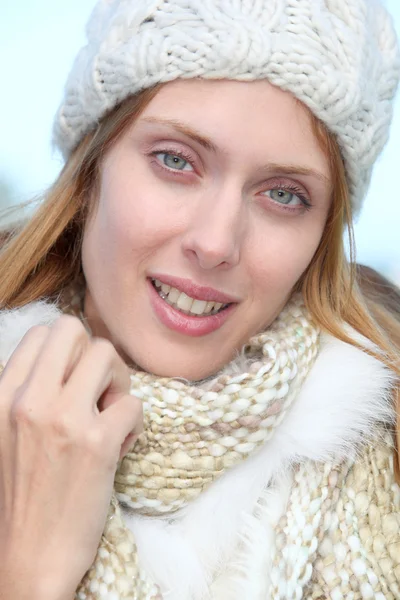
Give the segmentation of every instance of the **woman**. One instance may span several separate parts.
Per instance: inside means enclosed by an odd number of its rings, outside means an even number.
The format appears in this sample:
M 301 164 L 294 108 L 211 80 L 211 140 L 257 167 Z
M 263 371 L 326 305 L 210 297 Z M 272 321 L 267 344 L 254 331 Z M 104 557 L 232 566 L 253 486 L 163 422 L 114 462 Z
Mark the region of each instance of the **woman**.
M 34 217 L 8 240 L 0 258 L 1 283 L 0 358 L 5 366 L 0 382 L 1 527 L 0 570 L 3 599 L 81 599 L 396 598 L 400 597 L 400 500 L 394 476 L 394 395 L 400 373 L 397 317 L 361 293 L 343 249 L 342 233 L 361 206 L 374 162 L 386 140 L 399 73 L 399 55 L 389 17 L 377 3 L 365 0 L 245 2 L 138 2 L 117 0 L 98 3 L 88 27 L 88 43 L 75 62 L 55 124 L 55 141 L 66 160 L 65 168 Z

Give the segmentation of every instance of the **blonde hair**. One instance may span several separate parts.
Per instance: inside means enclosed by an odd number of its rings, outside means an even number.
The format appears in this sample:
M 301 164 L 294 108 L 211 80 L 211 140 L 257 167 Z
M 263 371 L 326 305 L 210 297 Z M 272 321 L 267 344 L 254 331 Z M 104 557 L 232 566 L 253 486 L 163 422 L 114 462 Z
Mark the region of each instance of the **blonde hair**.
M 95 132 L 88 133 L 69 159 L 59 177 L 30 221 L 8 238 L 0 254 L 0 308 L 18 307 L 43 297 L 56 297 L 81 271 L 80 256 L 84 225 L 89 216 L 97 193 L 102 158 L 157 93 L 160 86 L 156 86 L 126 100 L 104 117 Z M 296 290 L 301 290 L 310 313 L 323 330 L 348 343 L 358 345 L 348 334 L 344 326 L 345 322 L 374 343 L 378 349 L 376 354 L 400 376 L 400 367 L 398 357 L 400 346 L 396 341 L 400 335 L 400 323 L 381 305 L 377 313 L 377 302 L 361 294 L 354 270 L 354 262 L 346 260 L 343 238 L 343 228 L 347 225 L 352 256 L 354 248 L 350 200 L 344 165 L 337 142 L 322 123 L 312 116 L 314 132 L 329 159 L 334 183 L 333 202 L 322 238 L 313 260 L 296 286 Z M 385 326 L 380 324 L 380 318 L 385 318 Z M 398 332 L 390 337 L 387 332 Z

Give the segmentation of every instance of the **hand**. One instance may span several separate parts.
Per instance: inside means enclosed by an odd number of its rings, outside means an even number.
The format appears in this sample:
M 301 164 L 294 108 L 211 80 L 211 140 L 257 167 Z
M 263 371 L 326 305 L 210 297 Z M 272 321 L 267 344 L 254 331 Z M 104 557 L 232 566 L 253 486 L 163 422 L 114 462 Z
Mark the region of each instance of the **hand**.
M 39 326 L 29 331 L 12 356 L 0 378 L 0 598 L 6 600 L 71 599 L 83 576 L 93 562 L 106 519 L 118 461 L 127 452 L 142 428 L 142 409 L 140 401 L 129 394 L 130 380 L 128 370 L 110 342 L 100 339 L 90 339 L 81 323 L 73 317 L 63 316 L 51 328 Z

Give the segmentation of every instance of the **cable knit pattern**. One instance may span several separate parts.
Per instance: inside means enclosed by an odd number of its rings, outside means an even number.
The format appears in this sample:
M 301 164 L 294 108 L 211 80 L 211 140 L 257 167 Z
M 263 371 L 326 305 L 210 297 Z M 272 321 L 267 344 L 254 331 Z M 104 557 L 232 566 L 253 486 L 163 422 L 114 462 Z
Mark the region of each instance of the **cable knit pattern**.
M 265 79 L 296 96 L 337 135 L 345 161 L 354 209 L 359 209 L 369 181 L 373 164 L 386 142 L 392 113 L 392 102 L 400 74 L 399 54 L 391 20 L 377 0 L 99 0 L 87 27 L 87 44 L 79 53 L 66 85 L 64 98 L 55 121 L 54 140 L 66 159 L 87 131 L 94 128 L 103 115 L 127 97 L 155 84 L 181 78 L 225 78 L 246 81 Z

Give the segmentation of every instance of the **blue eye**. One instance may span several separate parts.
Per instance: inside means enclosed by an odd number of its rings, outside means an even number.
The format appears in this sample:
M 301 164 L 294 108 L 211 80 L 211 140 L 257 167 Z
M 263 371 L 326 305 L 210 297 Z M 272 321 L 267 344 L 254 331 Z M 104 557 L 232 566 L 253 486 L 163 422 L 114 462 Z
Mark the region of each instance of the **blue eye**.
M 189 162 L 181 156 L 164 152 L 160 152 L 155 155 L 158 159 L 162 163 L 168 168 L 172 170 L 183 171 L 193 171 L 193 169 Z
M 293 192 L 283 189 L 272 189 L 265 193 L 270 195 L 271 199 L 280 204 L 287 205 L 295 205 L 304 204 L 303 200 Z

